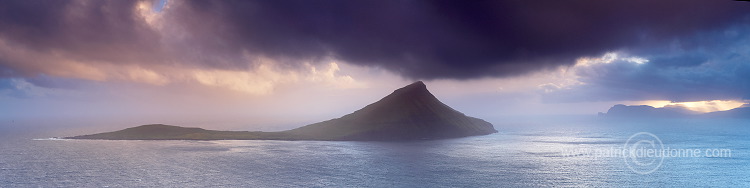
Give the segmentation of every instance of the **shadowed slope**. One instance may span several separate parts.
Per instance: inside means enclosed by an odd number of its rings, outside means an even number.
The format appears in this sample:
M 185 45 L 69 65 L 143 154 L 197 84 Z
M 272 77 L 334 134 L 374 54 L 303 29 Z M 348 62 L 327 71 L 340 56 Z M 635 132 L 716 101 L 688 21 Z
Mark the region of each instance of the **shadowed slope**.
M 391 94 L 378 101 L 352 113 L 339 118 L 326 121 L 287 131 L 292 134 L 334 140 L 403 140 L 448 138 L 491 134 L 497 132 L 490 123 L 483 120 L 467 116 L 455 110 L 444 104 L 428 91 L 424 84 L 420 81 L 396 90 Z

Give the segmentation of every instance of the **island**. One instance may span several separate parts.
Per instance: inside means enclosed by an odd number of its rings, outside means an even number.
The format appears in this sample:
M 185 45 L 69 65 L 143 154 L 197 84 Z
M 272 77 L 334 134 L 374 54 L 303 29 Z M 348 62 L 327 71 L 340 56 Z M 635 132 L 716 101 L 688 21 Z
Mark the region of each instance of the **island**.
M 491 123 L 478 118 L 467 116 L 443 103 L 427 90 L 426 86 L 421 80 L 396 90 L 380 100 L 352 113 L 333 119 L 290 130 L 277 132 L 241 131 L 226 131 L 208 130 L 200 128 L 191 128 L 159 124 L 144 125 L 111 132 L 79 136 L 67 137 L 69 139 L 137 140 L 319 140 L 342 141 L 397 141 L 454 138 L 492 134 L 497 132 Z
M 750 118 L 750 105 L 746 104 L 740 107 L 724 111 L 718 111 L 706 113 L 694 111 L 681 106 L 667 106 L 658 108 L 646 105 L 641 105 L 631 106 L 620 104 L 612 106 L 606 113 L 599 113 L 599 116 L 607 118 L 623 119 L 624 118 L 638 119 L 649 118 L 690 118 L 711 119 L 720 118 L 743 119 Z

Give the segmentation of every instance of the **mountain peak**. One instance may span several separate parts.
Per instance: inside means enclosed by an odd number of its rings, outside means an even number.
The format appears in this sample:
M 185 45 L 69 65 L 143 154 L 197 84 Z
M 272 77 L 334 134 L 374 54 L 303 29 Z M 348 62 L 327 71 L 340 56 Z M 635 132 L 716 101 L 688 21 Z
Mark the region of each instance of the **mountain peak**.
M 422 82 L 424 81 L 417 81 L 413 83 L 406 86 L 402 87 L 402 89 L 405 88 L 421 88 L 426 89 L 426 85 Z
M 403 87 L 395 90 L 393 93 L 393 94 L 402 93 L 429 93 L 425 84 L 422 81 L 418 81 Z
M 421 81 L 419 81 L 398 89 L 389 95 L 376 102 L 345 116 L 295 129 L 289 132 L 300 135 L 307 135 L 318 138 L 324 138 L 334 140 L 399 140 L 436 139 L 491 134 L 497 132 L 490 123 L 480 119 L 467 116 L 443 103 L 428 91 L 426 85 Z

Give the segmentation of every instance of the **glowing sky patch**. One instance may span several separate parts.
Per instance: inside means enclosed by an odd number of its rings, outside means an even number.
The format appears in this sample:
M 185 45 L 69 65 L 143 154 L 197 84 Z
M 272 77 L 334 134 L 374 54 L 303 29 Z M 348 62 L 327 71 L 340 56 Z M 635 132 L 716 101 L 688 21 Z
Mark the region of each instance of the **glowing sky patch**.
M 661 101 L 655 100 L 657 101 L 641 101 L 629 103 L 627 104 L 632 105 L 647 105 L 652 106 L 657 108 L 670 107 L 683 107 L 693 111 L 706 113 L 710 112 L 731 110 L 740 107 L 748 103 L 745 101 L 729 101 L 721 100 L 703 101 L 683 102 Z

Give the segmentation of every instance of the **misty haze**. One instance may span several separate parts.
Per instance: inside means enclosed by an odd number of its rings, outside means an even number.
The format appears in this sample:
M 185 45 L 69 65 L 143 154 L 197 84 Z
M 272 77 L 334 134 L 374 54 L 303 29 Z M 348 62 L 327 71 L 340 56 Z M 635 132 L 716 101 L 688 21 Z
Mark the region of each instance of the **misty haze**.
M 137 0 L 102 1 L 86 0 L 0 0 L 0 187 L 750 187 L 750 9 L 749 2 L 708 0 L 616 1 L 577 0 L 565 1 L 479 1 L 271 0 L 215 1 Z

